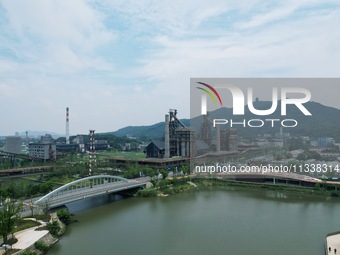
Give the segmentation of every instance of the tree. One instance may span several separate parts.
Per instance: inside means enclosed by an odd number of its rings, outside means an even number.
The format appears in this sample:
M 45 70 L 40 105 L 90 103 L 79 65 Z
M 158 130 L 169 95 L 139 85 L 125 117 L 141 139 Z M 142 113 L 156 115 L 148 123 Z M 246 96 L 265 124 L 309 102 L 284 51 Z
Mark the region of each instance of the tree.
M 158 181 L 158 178 L 151 178 L 150 182 L 155 188 Z
M 168 186 L 170 183 L 169 179 L 166 179 L 159 181 L 159 186 L 161 190 L 165 190 Z
M 16 203 L 10 199 L 6 199 L 3 204 L 3 206 L 0 212 L 0 231 L 3 238 L 4 245 L 5 244 L 7 244 L 8 239 L 8 235 L 12 233 L 14 229 L 14 225 L 19 216 L 19 213 L 21 209 L 22 205 L 21 203 Z
M 54 221 L 48 223 L 47 226 L 48 229 L 50 233 L 54 236 L 58 236 L 61 229 L 57 221 L 56 220 L 52 220 Z
M 184 165 L 180 167 L 180 171 L 182 171 L 184 175 L 189 174 L 190 174 L 190 165 Z
M 163 177 L 163 179 L 166 179 L 168 175 L 168 171 L 166 170 L 161 170 L 160 174 L 161 173 Z
M 302 153 L 300 153 L 297 157 L 298 160 L 306 160 L 311 159 L 322 160 L 322 156 L 318 153 L 314 151 L 307 151 L 307 150 Z
M 66 225 L 68 225 L 70 223 L 71 219 L 71 213 L 69 211 L 65 210 L 58 210 L 57 213 L 57 215 L 61 222 L 62 222 Z

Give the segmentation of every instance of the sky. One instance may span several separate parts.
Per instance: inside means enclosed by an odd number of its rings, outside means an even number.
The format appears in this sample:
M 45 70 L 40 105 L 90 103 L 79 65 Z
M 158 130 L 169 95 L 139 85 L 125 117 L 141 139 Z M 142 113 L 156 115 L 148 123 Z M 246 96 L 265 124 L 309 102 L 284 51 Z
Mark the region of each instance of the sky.
M 179 118 L 188 118 L 190 114 L 190 77 L 339 77 L 340 63 L 340 2 L 324 0 L 302 0 L 266 1 L 240 0 L 236 1 L 216 0 L 209 1 L 203 0 L 141 0 L 137 1 L 123 0 L 47 0 L 0 0 L 0 135 L 8 135 L 29 130 L 65 133 L 65 108 L 70 107 L 70 134 L 87 134 L 89 129 L 94 129 L 98 132 L 110 132 L 126 126 L 153 124 L 164 120 L 164 115 L 171 108 L 177 109 Z M 322 103 L 337 108 L 337 102 L 330 102 L 326 97 Z

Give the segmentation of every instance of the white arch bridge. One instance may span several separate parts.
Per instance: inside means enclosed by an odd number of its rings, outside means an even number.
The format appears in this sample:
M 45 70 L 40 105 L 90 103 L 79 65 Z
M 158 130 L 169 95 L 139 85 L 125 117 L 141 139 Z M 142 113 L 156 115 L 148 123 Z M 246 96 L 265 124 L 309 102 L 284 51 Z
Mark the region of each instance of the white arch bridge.
M 46 206 L 46 205 L 50 208 L 61 206 L 71 202 L 110 193 L 121 192 L 127 190 L 133 189 L 140 188 L 144 187 L 150 178 L 126 179 L 118 176 L 100 175 L 87 177 L 71 182 L 58 188 L 54 190 L 37 200 L 34 204 L 40 206 Z

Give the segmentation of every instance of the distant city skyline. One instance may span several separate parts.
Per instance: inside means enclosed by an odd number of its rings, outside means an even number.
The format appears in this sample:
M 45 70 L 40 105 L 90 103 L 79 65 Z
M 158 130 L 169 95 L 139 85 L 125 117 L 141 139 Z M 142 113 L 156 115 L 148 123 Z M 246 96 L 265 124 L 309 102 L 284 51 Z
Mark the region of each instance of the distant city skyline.
M 340 1 L 234 1 L 217 0 L 213 2 L 188 0 L 184 1 L 84 1 L 80 0 L 68 1 L 34 1 L 0 0 L 0 7 L 0 71 L 0 100 L 1 114 L 0 137 L 28 130 L 53 132 L 65 134 L 66 107 L 70 107 L 70 134 L 87 134 L 89 129 L 94 129 L 98 132 L 110 132 L 126 126 L 147 125 L 163 121 L 165 113 L 171 108 L 177 109 L 179 118 L 190 118 L 190 78 L 203 77 L 339 77 L 340 63 L 339 29 L 340 21 Z M 321 88 L 319 93 L 312 96 L 312 100 L 339 109 L 340 103 L 337 92 Z

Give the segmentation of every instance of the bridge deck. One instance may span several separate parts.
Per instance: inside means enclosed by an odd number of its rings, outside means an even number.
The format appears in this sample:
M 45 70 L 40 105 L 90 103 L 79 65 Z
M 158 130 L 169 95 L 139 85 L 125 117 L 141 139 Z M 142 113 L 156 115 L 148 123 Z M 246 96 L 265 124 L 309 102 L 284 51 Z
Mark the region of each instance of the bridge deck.
M 79 200 L 91 197 L 98 196 L 103 194 L 107 194 L 117 192 L 124 190 L 130 189 L 143 186 L 145 184 L 141 183 L 135 182 L 134 183 L 130 183 L 126 184 L 127 183 L 116 185 L 105 184 L 103 185 L 99 185 L 95 187 L 89 188 L 84 188 L 73 190 L 75 191 L 65 193 L 65 195 L 60 196 L 53 198 L 50 199 L 49 202 L 50 207 L 55 207 Z
M 113 193 L 145 186 L 149 178 L 128 180 L 126 179 L 117 179 L 116 181 L 108 182 L 101 182 L 106 178 L 118 178 L 120 177 L 95 176 L 93 177 L 88 177 L 65 185 L 53 191 L 36 201 L 35 204 L 40 205 L 47 203 L 48 207 L 52 208 L 67 204 L 68 203 L 87 198 L 107 194 Z M 89 179 L 92 179 L 92 184 L 88 183 Z M 83 187 L 84 180 L 86 182 Z

